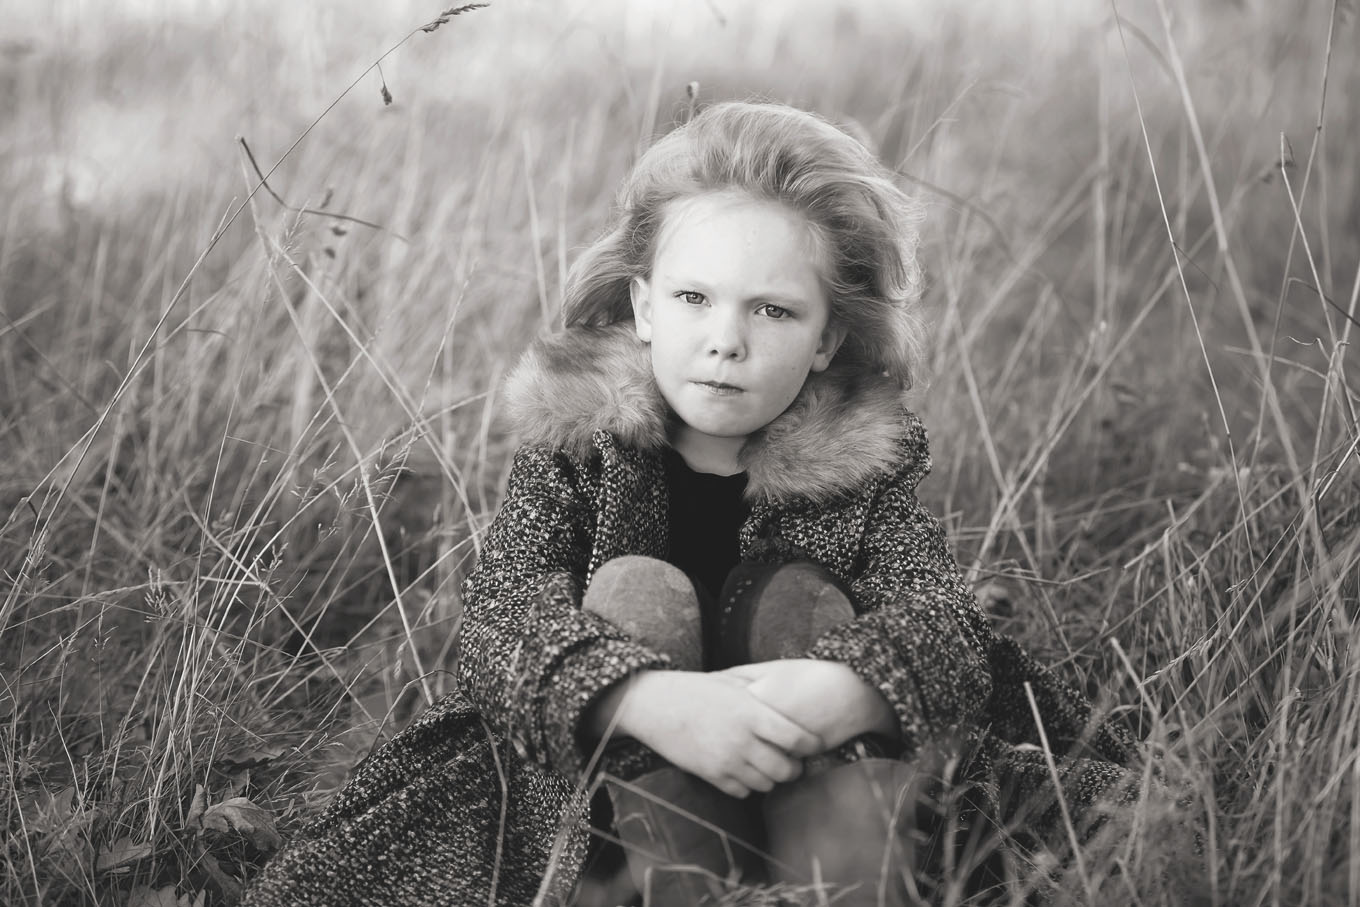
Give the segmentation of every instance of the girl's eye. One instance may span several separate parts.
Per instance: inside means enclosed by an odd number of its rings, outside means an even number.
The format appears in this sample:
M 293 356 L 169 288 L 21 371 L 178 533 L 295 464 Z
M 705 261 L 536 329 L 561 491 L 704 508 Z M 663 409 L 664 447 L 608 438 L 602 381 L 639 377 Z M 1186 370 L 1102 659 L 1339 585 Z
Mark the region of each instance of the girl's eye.
M 697 305 L 703 303 L 705 298 L 702 293 L 694 291 L 681 291 L 676 294 L 677 298 L 681 298 L 685 302 L 692 305 Z
M 758 310 L 761 314 L 774 319 L 781 319 L 790 317 L 791 313 L 786 309 L 774 304 L 764 304 Z

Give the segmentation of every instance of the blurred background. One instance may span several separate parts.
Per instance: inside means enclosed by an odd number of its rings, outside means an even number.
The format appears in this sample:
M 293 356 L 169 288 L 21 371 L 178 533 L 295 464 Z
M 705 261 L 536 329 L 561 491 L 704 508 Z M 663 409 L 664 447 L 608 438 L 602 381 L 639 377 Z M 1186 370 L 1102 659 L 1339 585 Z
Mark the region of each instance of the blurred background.
M 497 422 L 497 383 L 534 334 L 553 325 L 567 267 L 604 225 L 615 186 L 646 143 L 712 100 L 765 97 L 816 110 L 864 139 L 928 207 L 922 247 L 932 362 L 911 398 L 930 429 L 936 472 L 922 488 L 995 620 L 1097 697 L 1122 704 L 1214 833 L 1207 868 L 1168 884 L 1165 861 L 1134 860 L 1106 903 L 1343 903 L 1360 897 L 1353 635 L 1358 554 L 1355 391 L 1347 372 L 1360 260 L 1359 73 L 1354 2 L 1236 0 L 735 2 L 731 0 L 497 0 L 439 23 L 431 3 L 8 0 L 0 30 L 0 458 L 0 743 L 5 747 L 6 903 L 230 903 L 277 840 L 204 825 L 203 809 L 243 796 L 285 835 L 315 813 L 355 761 L 451 685 L 459 585 L 495 506 L 513 443 Z

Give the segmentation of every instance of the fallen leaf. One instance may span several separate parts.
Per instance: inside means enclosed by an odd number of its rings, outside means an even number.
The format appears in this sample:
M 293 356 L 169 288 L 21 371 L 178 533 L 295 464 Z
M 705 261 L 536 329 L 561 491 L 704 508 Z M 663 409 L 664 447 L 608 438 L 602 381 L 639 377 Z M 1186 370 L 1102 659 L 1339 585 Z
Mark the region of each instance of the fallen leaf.
M 114 842 L 98 854 L 95 860 L 95 872 L 107 872 L 127 867 L 131 864 L 148 856 L 153 852 L 152 844 L 146 843 L 134 844 L 129 837 L 123 837 Z
M 64 830 L 41 837 L 41 843 L 33 850 L 50 872 L 73 882 L 86 876 L 93 859 L 93 849 L 85 829 L 77 825 L 73 825 Z
M 76 792 L 74 787 L 66 787 L 54 793 L 43 789 L 30 796 L 22 796 L 21 807 L 27 829 L 30 833 L 45 834 L 67 830 L 72 824 L 87 825 L 95 818 L 93 811 L 76 809 Z
M 196 784 L 185 823 L 187 827 L 192 828 L 200 826 L 202 817 L 207 808 L 205 787 L 201 784 Z
M 93 850 L 90 840 L 90 827 L 98 815 L 98 810 L 80 807 L 74 787 L 67 787 L 53 793 L 44 789 L 21 798 L 21 810 L 25 829 L 34 839 L 33 851 L 54 874 L 70 879 L 78 879 L 86 873 L 93 861 Z
M 203 829 L 225 834 L 235 832 L 248 840 L 258 849 L 265 852 L 277 850 L 283 842 L 269 813 L 245 797 L 234 797 L 208 807 L 199 820 Z
M 206 900 L 206 891 L 202 890 L 192 893 L 178 894 L 174 885 L 168 885 L 154 889 L 146 885 L 137 885 L 130 891 L 127 907 L 204 907 Z
M 221 793 L 223 800 L 244 795 L 244 791 L 250 786 L 250 769 L 241 769 L 231 771 L 228 775 L 228 785 Z
M 137 885 L 130 891 L 127 907 L 183 907 L 183 903 L 177 894 L 174 885 L 168 885 L 157 889 L 153 889 L 145 885 Z
M 223 870 L 218 860 L 211 853 L 202 853 L 200 864 L 206 871 L 211 881 L 219 890 L 224 900 L 233 905 L 239 900 L 243 890 L 243 885 Z
M 258 743 L 244 743 L 226 748 L 214 757 L 214 763 L 238 769 L 254 767 L 277 759 L 287 751 L 288 747 L 260 742 Z

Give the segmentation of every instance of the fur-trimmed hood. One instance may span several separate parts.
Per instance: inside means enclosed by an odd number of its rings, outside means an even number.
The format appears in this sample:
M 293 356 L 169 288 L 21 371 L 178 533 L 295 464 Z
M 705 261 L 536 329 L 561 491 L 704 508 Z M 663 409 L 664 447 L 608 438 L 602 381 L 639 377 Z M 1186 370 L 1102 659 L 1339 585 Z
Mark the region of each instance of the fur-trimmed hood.
M 576 457 L 588 457 L 596 431 L 607 431 L 623 445 L 645 451 L 659 451 L 667 442 L 667 428 L 673 417 L 655 382 L 647 348 L 627 322 L 604 327 L 575 327 L 536 339 L 507 380 L 506 399 L 510 425 L 525 443 L 560 447 Z M 874 477 L 904 468 L 904 442 L 920 431 L 919 422 L 905 413 L 900 386 L 891 378 L 850 373 L 833 367 L 811 375 L 789 409 L 749 440 L 738 457 L 748 474 L 747 498 L 780 501 L 799 497 L 822 503 L 855 492 Z

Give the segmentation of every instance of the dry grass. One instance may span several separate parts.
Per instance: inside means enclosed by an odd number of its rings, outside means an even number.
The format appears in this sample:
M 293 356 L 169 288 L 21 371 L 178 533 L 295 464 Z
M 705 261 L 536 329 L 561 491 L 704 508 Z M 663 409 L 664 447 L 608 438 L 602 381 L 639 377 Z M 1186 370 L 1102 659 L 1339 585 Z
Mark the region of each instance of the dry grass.
M 224 904 L 287 832 L 311 816 L 359 756 L 450 685 L 450 652 L 460 613 L 457 588 L 495 503 L 510 444 L 495 425 L 494 388 L 505 366 L 552 314 L 571 253 L 591 236 L 638 143 L 684 111 L 689 80 L 708 98 L 765 94 L 856 121 L 933 206 L 925 251 L 936 340 L 931 380 L 915 401 L 932 432 L 936 474 L 923 486 L 1001 624 L 1136 725 L 1206 831 L 1203 860 L 1160 847 L 1166 823 L 1149 804 L 1126 846 L 1088 852 L 1061 888 L 1074 903 L 1340 904 L 1360 901 L 1360 674 L 1355 646 L 1360 540 L 1356 395 L 1347 360 L 1360 286 L 1356 24 L 1350 6 L 1204 3 L 1172 20 L 1160 0 L 1086 6 L 1062 15 L 1037 4 L 1023 16 L 926 1 L 849 10 L 808 5 L 758 13 L 699 3 L 664 31 L 646 14 L 500 3 L 413 38 L 357 84 L 271 173 L 270 184 L 289 205 L 344 212 L 385 229 L 285 210 L 264 194 L 233 136 L 244 134 L 265 170 L 375 57 L 439 10 L 340 2 L 314 9 L 238 4 L 184 20 L 34 3 L 0 53 L 0 493 L 0 728 L 3 903 Z

